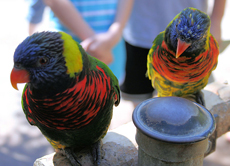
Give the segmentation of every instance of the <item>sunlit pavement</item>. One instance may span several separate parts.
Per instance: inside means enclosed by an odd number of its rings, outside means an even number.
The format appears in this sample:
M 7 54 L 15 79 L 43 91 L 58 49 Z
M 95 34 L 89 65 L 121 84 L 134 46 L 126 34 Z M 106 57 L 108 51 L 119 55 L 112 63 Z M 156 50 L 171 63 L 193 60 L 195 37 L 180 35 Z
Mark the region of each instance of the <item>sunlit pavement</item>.
M 28 25 L 25 19 L 25 15 L 27 11 L 26 1 L 22 0 L 0 0 L 0 18 L 1 22 L 0 27 L 0 44 L 1 54 L 0 77 L 0 102 L 1 106 L 0 115 L 0 166 L 32 166 L 35 159 L 42 156 L 53 152 L 52 148 L 36 127 L 30 126 L 26 120 L 20 105 L 21 96 L 23 85 L 19 86 L 19 92 L 13 89 L 10 83 L 10 74 L 13 64 L 13 54 L 16 47 L 28 34 Z M 206 158 L 204 164 L 206 166 L 225 166 L 230 165 L 230 144 L 222 136 L 217 143 L 217 150 Z M 227 80 L 230 84 L 230 45 L 220 54 L 218 66 L 214 73 L 214 79 L 223 82 Z M 222 24 L 223 30 L 222 29 L 223 35 L 222 37 L 224 41 L 230 40 L 230 5 L 229 1 L 226 7 L 226 13 Z M 122 102 L 122 105 L 118 107 L 115 111 L 121 109 L 132 109 L 130 102 Z M 44 29 L 47 27 L 44 26 L 39 29 Z M 130 120 L 130 117 L 126 118 Z
M 1 22 L 0 29 L 0 38 L 1 58 L 0 73 L 1 71 L 0 86 L 0 101 L 1 105 L 0 116 L 0 166 L 32 166 L 35 159 L 49 153 L 53 152 L 53 150 L 49 144 L 36 127 L 30 126 L 26 120 L 21 108 L 20 101 L 23 86 L 19 87 L 20 91 L 16 91 L 11 87 L 10 78 L 10 74 L 13 64 L 13 55 L 14 51 L 17 46 L 27 35 L 27 23 L 25 19 L 25 14 L 27 10 L 25 0 L 0 0 L 0 18 Z

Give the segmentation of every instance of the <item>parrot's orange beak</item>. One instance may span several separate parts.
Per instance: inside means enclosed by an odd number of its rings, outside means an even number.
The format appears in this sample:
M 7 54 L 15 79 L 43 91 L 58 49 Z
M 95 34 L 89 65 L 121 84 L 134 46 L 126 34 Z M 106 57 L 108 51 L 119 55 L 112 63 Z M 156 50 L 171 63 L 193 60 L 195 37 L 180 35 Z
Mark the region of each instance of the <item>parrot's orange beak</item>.
M 177 59 L 191 44 L 192 43 L 187 43 L 183 41 L 182 42 L 179 38 L 178 41 L 177 46 L 176 57 Z
M 11 77 L 10 75 L 11 83 L 14 89 L 18 90 L 17 84 L 20 83 L 25 83 L 29 82 L 29 74 L 26 70 L 22 69 L 19 69 L 13 68 L 11 72 Z

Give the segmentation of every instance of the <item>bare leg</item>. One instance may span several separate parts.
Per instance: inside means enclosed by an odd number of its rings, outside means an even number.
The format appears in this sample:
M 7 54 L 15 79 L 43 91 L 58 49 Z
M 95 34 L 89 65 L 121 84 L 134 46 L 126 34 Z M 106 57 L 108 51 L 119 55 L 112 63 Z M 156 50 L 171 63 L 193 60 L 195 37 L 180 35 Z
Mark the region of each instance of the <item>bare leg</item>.
M 92 152 L 91 150 L 94 162 L 94 164 L 95 166 L 99 166 L 101 161 L 101 145 L 102 143 L 100 139 L 99 141 L 92 145 Z
M 200 91 L 195 94 L 196 98 L 196 101 L 197 103 L 202 105 L 205 106 L 204 96 L 202 91 Z
M 81 166 L 80 162 L 77 160 L 77 156 L 75 154 L 73 149 L 71 148 L 65 148 L 64 150 L 65 156 L 69 159 L 71 164 L 73 165 L 71 166 Z
M 205 106 L 204 96 L 202 91 L 200 91 L 194 94 L 190 94 L 182 97 L 185 98 L 191 101 L 195 102 L 204 106 Z

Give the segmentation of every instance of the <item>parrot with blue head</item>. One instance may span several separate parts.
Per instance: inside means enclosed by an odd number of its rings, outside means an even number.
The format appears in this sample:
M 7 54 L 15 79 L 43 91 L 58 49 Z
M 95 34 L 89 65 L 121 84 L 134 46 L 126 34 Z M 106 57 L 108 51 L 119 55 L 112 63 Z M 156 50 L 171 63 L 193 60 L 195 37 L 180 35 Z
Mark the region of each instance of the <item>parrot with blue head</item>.
M 152 83 L 152 85 L 158 92 L 158 97 L 172 96 L 185 97 L 194 100 L 200 104 L 205 105 L 201 90 L 207 85 L 210 74 L 216 68 L 218 59 L 219 51 L 218 44 L 217 42 L 210 32 L 210 23 L 211 25 L 210 17 L 205 13 L 195 8 L 189 7 L 180 12 L 168 25 L 165 30 L 156 37 L 148 54 L 147 61 L 147 74 Z
M 100 164 L 100 141 L 107 132 L 112 116 L 113 105 L 117 106 L 120 101 L 120 91 L 117 79 L 107 65 L 95 58 L 87 54 L 79 44 L 73 40 L 71 36 L 63 32 L 40 32 L 26 38 L 16 49 L 14 56 L 14 66 L 11 73 L 11 80 L 12 86 L 17 89 L 17 83 L 26 83 L 22 96 L 22 108 L 29 123 L 38 127 L 43 134 L 54 148 L 63 150 L 73 165 L 81 165 L 74 153 L 74 150 L 83 149 L 87 147 L 92 147 L 92 153 L 95 165 Z

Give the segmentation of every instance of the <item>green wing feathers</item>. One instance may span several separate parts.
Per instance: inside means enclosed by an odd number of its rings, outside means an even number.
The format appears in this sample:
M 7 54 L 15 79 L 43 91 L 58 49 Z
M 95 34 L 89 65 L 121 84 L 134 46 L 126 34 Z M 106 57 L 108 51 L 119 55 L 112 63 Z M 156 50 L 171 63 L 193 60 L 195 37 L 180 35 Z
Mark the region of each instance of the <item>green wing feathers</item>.
M 116 106 L 118 106 L 120 102 L 120 91 L 119 84 L 118 80 L 111 70 L 107 65 L 96 58 L 86 53 L 84 49 L 79 45 L 79 48 L 82 55 L 83 57 L 84 68 L 85 67 L 91 70 L 97 71 L 99 70 L 98 67 L 103 70 L 103 71 L 106 75 L 106 76 L 110 78 L 111 84 L 112 87 L 114 91 L 115 105 Z
M 88 58 L 91 63 L 90 62 L 91 66 L 91 69 L 94 70 L 98 70 L 97 66 L 102 69 L 105 73 L 110 79 L 112 88 L 113 88 L 114 92 L 115 102 L 115 106 L 118 106 L 120 102 L 120 90 L 119 83 L 117 78 L 113 73 L 109 67 L 107 65 L 100 61 L 96 58 L 89 55 L 88 54 Z
M 154 74 L 153 69 L 153 64 L 152 66 L 155 51 L 160 48 L 163 41 L 164 35 L 164 31 L 162 32 L 157 36 L 153 42 L 153 44 L 150 50 L 149 51 L 147 58 L 147 71 L 146 75 L 151 81 L 151 77 L 152 78 Z

